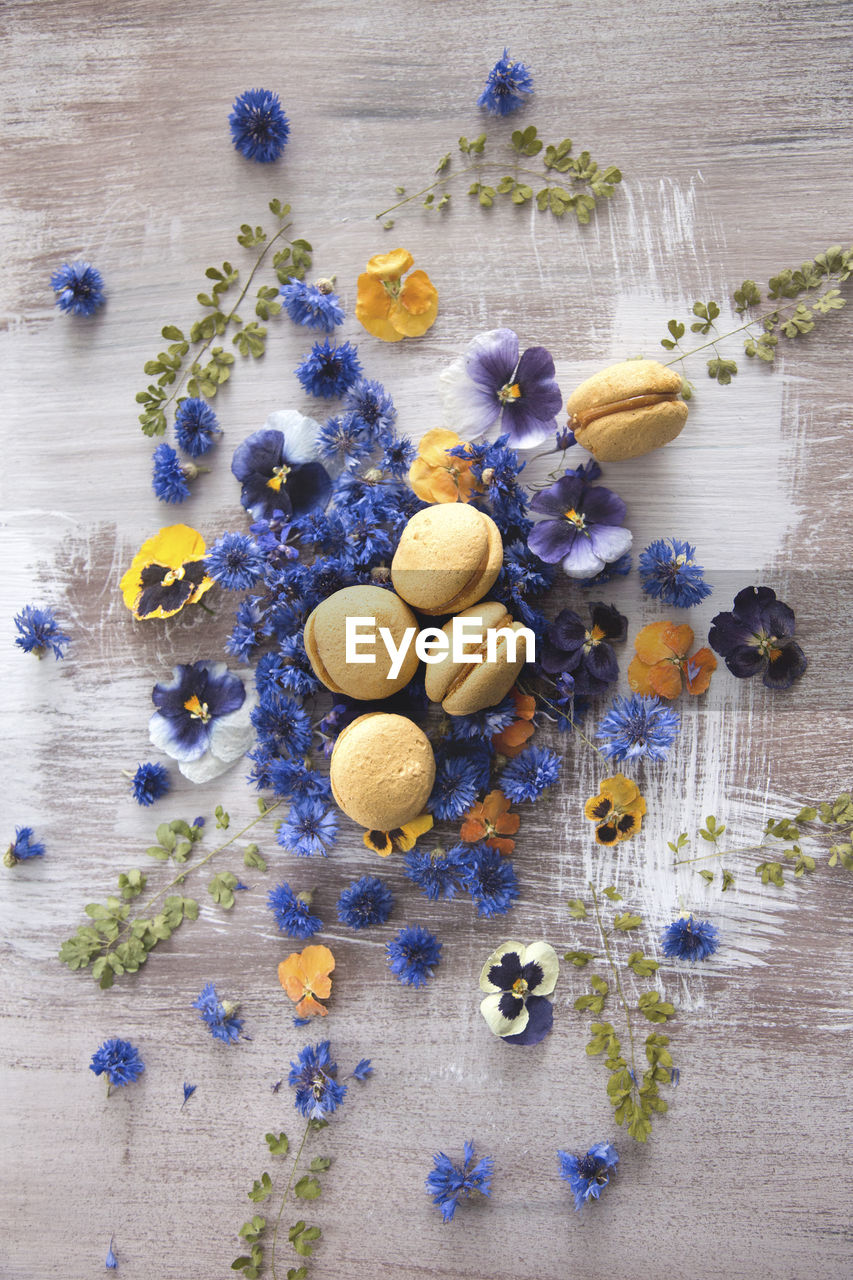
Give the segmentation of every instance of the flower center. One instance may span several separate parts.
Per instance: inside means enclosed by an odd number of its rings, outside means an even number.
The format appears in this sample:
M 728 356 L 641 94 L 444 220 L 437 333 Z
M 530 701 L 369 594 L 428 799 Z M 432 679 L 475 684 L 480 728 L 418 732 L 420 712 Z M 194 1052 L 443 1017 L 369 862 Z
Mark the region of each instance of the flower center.
M 580 531 L 585 530 L 586 525 L 585 516 L 581 513 L 577 512 L 574 508 L 569 508 L 564 514 L 565 518 L 571 523 Z
M 169 570 L 164 576 L 162 582 L 162 586 L 169 586 L 174 584 L 175 582 L 183 580 L 185 573 L 185 567 L 182 565 L 177 568 Z
M 383 286 L 393 301 L 397 301 L 402 291 L 403 284 L 400 278 L 388 280 L 382 281 Z
M 584 652 L 589 652 L 590 649 L 598 645 L 604 637 L 604 632 L 595 624 L 591 630 L 586 631 L 585 636 Z
M 521 397 L 521 390 L 519 384 L 515 383 L 508 383 L 499 389 L 498 394 L 498 398 L 501 404 L 506 404 L 511 401 Z
M 513 984 L 512 989 L 512 993 L 517 996 L 522 997 L 526 995 L 528 991 L 528 983 L 523 977 L 519 977 Z
M 313 1095 L 317 1100 L 322 1099 L 327 1083 L 327 1077 L 319 1070 L 313 1078 L 311 1086 Z
M 183 703 L 184 709 L 188 711 L 191 717 L 201 720 L 206 725 L 212 717 L 206 702 L 202 703 L 197 695 L 194 694 Z
M 762 632 L 758 634 L 756 638 L 758 650 L 762 657 L 766 658 L 771 662 L 776 661 L 781 655 L 782 650 L 779 646 L 779 642 L 777 637 L 768 635 Z
M 273 469 L 273 474 L 267 482 L 267 486 L 278 493 L 285 484 L 287 476 L 289 475 L 292 469 L 289 465 L 283 463 Z

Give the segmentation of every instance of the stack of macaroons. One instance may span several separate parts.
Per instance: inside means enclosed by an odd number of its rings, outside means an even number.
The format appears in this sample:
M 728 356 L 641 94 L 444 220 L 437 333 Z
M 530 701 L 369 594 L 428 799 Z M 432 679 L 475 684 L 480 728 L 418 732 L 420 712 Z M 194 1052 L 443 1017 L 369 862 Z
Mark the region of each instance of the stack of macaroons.
M 419 626 L 414 610 L 430 619 L 452 615 L 442 629 L 434 625 L 425 646 L 448 645 L 446 653 L 426 665 L 426 694 L 452 716 L 466 715 L 498 704 L 510 691 L 525 661 L 526 647 L 518 643 L 515 655 L 509 654 L 506 634 L 497 634 L 493 654 L 486 656 L 487 629 L 521 630 L 503 604 L 483 599 L 497 579 L 503 560 L 502 538 L 496 525 L 487 514 L 464 504 L 436 504 L 413 515 L 403 530 L 391 567 L 393 589 L 368 585 L 349 586 L 324 599 L 308 617 L 304 630 L 305 649 L 316 677 L 331 691 L 364 701 L 374 701 L 395 695 L 411 681 L 420 665 L 412 642 Z M 435 762 L 430 742 L 419 726 L 404 716 L 373 712 L 357 718 L 338 736 L 329 765 L 332 794 L 342 811 L 366 829 L 386 831 L 403 827 L 423 812 L 435 779 Z M 376 636 L 384 626 L 397 651 L 409 630 L 408 647 L 394 677 L 388 645 L 377 643 L 372 653 L 376 661 L 353 663 L 346 660 L 346 618 L 373 618 Z M 454 617 L 462 616 L 482 635 L 483 643 L 466 646 L 469 661 L 454 662 L 450 642 Z

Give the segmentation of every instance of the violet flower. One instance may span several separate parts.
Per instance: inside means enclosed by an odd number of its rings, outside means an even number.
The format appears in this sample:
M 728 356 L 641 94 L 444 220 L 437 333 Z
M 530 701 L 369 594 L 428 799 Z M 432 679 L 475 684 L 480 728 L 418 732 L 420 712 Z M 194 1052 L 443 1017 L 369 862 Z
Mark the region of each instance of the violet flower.
M 519 338 L 513 330 L 502 328 L 478 334 L 468 347 L 439 377 L 446 418 L 463 438 L 477 438 L 497 423 L 501 433 L 507 433 L 511 448 L 531 449 L 557 432 L 556 415 L 562 407 L 562 395 L 556 382 L 554 360 L 544 347 L 530 347 L 519 356 Z
M 564 474 L 554 484 L 535 493 L 530 503 L 530 510 L 550 517 L 537 523 L 527 538 L 530 549 L 546 563 L 562 562 L 563 569 L 570 577 L 581 579 L 597 574 L 608 564 L 621 558 L 631 547 L 633 534 L 622 526 L 626 513 L 625 503 L 616 493 L 603 486 L 589 484 L 601 474 L 597 464 L 591 463 Z
M 788 605 L 778 600 L 773 589 L 761 586 L 745 588 L 736 595 L 732 611 L 720 613 L 713 618 L 709 636 L 710 646 L 723 657 L 729 670 L 738 678 L 747 678 L 762 673 L 762 684 L 771 689 L 788 689 L 806 670 L 807 660 L 801 648 L 794 640 L 795 614 Z
M 575 611 L 564 608 L 549 625 L 542 647 L 539 662 L 544 671 L 553 676 L 565 673 L 572 673 L 574 693 L 590 696 L 602 692 L 618 678 L 618 665 L 616 656 L 608 641 L 624 641 L 627 633 L 627 618 L 613 606 L 598 602 L 590 604 L 591 625 L 587 625 Z
M 301 516 L 312 510 L 325 508 L 332 491 L 332 481 L 326 469 L 318 459 L 317 435 L 321 425 L 295 410 L 276 411 L 269 416 L 263 428 L 249 436 L 235 451 L 232 462 L 232 472 L 242 485 L 241 502 L 255 520 L 271 519 L 277 510 L 286 518 Z

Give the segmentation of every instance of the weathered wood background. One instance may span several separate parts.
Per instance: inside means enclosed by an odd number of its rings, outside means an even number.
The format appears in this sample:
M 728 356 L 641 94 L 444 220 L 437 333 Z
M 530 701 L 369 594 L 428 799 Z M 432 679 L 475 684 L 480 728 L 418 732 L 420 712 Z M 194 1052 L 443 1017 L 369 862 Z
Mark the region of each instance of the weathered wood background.
M 117 580 L 143 538 L 178 517 L 207 536 L 245 525 L 228 464 L 233 447 L 276 407 L 308 407 L 291 372 L 309 337 L 274 320 L 266 358 L 239 369 L 216 405 L 225 430 L 213 467 L 176 517 L 154 500 L 134 399 L 163 323 L 189 323 L 208 264 L 247 260 L 232 238 L 241 221 L 261 222 L 273 194 L 292 202 L 295 232 L 314 243 L 317 274 L 335 273 L 351 316 L 357 273 L 371 254 L 405 243 L 440 288 L 440 319 L 424 340 L 385 347 L 346 322 L 369 372 L 393 392 L 403 429 L 416 435 L 441 421 L 436 375 L 479 329 L 505 324 L 553 351 L 564 391 L 607 361 L 658 350 L 667 319 L 851 237 L 851 8 L 835 0 L 638 3 L 428 3 L 124 2 L 7 0 L 3 8 L 2 311 L 3 545 L 3 840 L 26 822 L 48 843 L 47 857 L 2 874 L 3 1232 L 0 1273 L 16 1280 L 99 1275 L 112 1232 L 123 1277 L 213 1278 L 229 1273 L 252 1179 L 271 1167 L 264 1132 L 301 1129 L 287 1087 L 270 1092 L 303 1042 L 328 1034 L 343 1068 L 371 1055 L 377 1072 L 313 1146 L 335 1158 L 312 1216 L 324 1229 L 311 1276 L 491 1280 L 652 1280 L 690 1270 L 713 1280 L 835 1280 L 850 1273 L 851 878 L 827 869 L 782 891 L 758 886 L 749 855 L 732 862 L 738 885 L 723 897 L 688 867 L 674 874 L 665 840 L 716 812 L 736 846 L 755 842 L 767 815 L 850 786 L 850 360 L 853 308 L 785 351 L 775 372 L 745 361 L 734 385 L 719 389 L 693 364 L 698 391 L 684 435 L 661 454 L 607 468 L 607 480 L 626 498 L 637 549 L 659 535 L 695 541 L 716 593 L 689 617 L 699 637 L 740 586 L 765 581 L 795 607 L 811 669 L 795 690 L 779 696 L 718 671 L 707 699 L 684 709 L 684 734 L 668 765 L 641 772 L 651 811 L 641 837 L 610 854 L 596 850 L 580 808 L 602 772 L 595 756 L 569 740 L 561 787 L 525 817 L 516 857 L 524 893 L 508 920 L 477 920 L 468 901 L 431 905 L 403 878 L 398 860 L 381 866 L 398 899 L 390 924 L 360 937 L 334 926 L 336 897 L 353 876 L 380 869 L 351 827 L 328 861 L 298 864 L 262 834 L 269 874 L 252 873 L 231 914 L 210 905 L 156 952 L 143 973 L 106 993 L 56 963 L 57 947 L 130 866 L 161 874 L 143 855 L 155 821 L 227 807 L 237 822 L 255 808 L 241 769 L 202 789 L 183 782 L 152 812 L 133 805 L 120 771 L 146 759 L 150 688 L 177 661 L 219 655 L 230 611 L 134 625 L 117 596 Z M 656 933 L 684 904 L 719 923 L 724 945 L 700 972 L 666 974 L 681 1082 L 646 1148 L 613 1128 L 602 1062 L 584 1057 L 585 1020 L 571 1009 L 584 975 L 563 970 L 553 1035 L 538 1049 L 517 1052 L 491 1037 L 478 1013 L 477 975 L 485 955 L 507 937 L 546 938 L 559 948 L 593 942 L 565 909 L 591 879 L 616 885 Z M 533 70 L 537 95 L 519 118 L 487 129 L 498 140 L 520 120 L 624 169 L 625 183 L 588 229 L 503 205 L 483 213 L 458 181 L 447 216 L 405 212 L 389 234 L 372 217 L 404 185 L 428 181 L 438 157 L 483 126 L 474 99 L 504 44 Z M 331 1013 L 322 1026 L 295 1031 L 275 970 L 288 950 L 264 903 L 269 886 L 311 881 L 338 962 Z M 422 1190 L 434 1150 L 459 1152 L 467 1136 L 497 1160 L 492 1199 L 444 1226 Z M 279 90 L 293 126 L 290 145 L 276 166 L 250 165 L 231 148 L 226 120 L 234 95 L 253 85 Z M 619 1142 L 620 1173 L 600 1205 L 578 1216 L 556 1172 L 555 1148 L 583 1149 L 604 1137 Z M 413 921 L 433 927 L 445 944 L 438 976 L 421 992 L 401 988 L 384 968 L 384 941 Z M 104 272 L 109 305 L 90 323 L 57 314 L 47 282 L 52 269 L 83 254 Z M 12 615 L 29 601 L 54 605 L 74 638 L 66 661 L 37 663 L 13 648 Z M 98 1043 L 115 1034 L 137 1043 L 148 1066 L 142 1081 L 108 1099 L 87 1065 Z M 210 1040 L 190 1004 L 206 980 L 242 1004 L 250 1041 L 228 1050 Z M 661 615 L 630 579 L 605 592 L 640 626 Z M 181 1111 L 183 1080 L 199 1088 Z M 568 585 L 550 607 L 578 599 Z

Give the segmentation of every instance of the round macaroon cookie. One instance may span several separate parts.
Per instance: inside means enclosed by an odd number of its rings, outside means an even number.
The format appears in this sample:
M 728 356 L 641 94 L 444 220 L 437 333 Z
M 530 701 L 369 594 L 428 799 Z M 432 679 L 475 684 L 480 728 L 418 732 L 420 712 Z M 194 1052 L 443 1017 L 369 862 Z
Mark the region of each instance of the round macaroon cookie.
M 373 585 L 356 585 L 339 590 L 320 603 L 307 618 L 303 633 L 306 652 L 315 675 L 331 691 L 361 700 L 383 699 L 403 689 L 416 673 L 418 662 L 413 641 L 418 629 L 417 620 L 408 606 L 392 591 Z M 360 627 L 361 636 L 374 635 L 373 646 L 363 642 L 357 646 L 361 656 L 374 656 L 374 662 L 354 663 L 346 661 L 346 618 L 373 618 L 373 624 Z M 388 646 L 378 632 L 380 628 L 388 629 L 395 651 L 399 649 L 406 631 L 413 629 L 400 670 L 394 678 L 390 677 L 392 662 Z
M 435 760 L 429 740 L 414 722 L 400 715 L 372 712 L 357 718 L 342 731 L 335 744 L 330 763 L 330 781 L 333 796 L 340 809 L 355 822 L 368 830 L 389 831 L 402 827 L 423 812 L 435 780 Z
M 527 646 L 523 635 L 517 635 L 513 654 L 510 649 L 510 637 L 506 634 L 495 636 L 494 658 L 487 660 L 487 636 L 489 630 L 520 633 L 525 630 L 522 624 L 514 621 L 503 604 L 493 601 L 484 601 L 456 615 L 441 629 L 448 637 L 450 648 L 440 660 L 426 665 L 425 687 L 428 697 L 435 702 L 440 702 L 444 711 L 451 716 L 466 715 L 498 704 L 511 689 L 527 658 Z M 466 641 L 463 652 L 481 657 L 480 662 L 455 662 L 452 653 L 453 625 L 459 619 L 470 619 L 468 634 L 482 636 L 482 643 Z
M 431 506 L 415 514 L 405 526 L 391 565 L 391 580 L 399 595 L 422 614 L 439 615 L 463 610 L 482 598 L 496 581 L 503 559 L 503 549 L 500 531 L 489 516 L 464 503 L 444 503 Z

